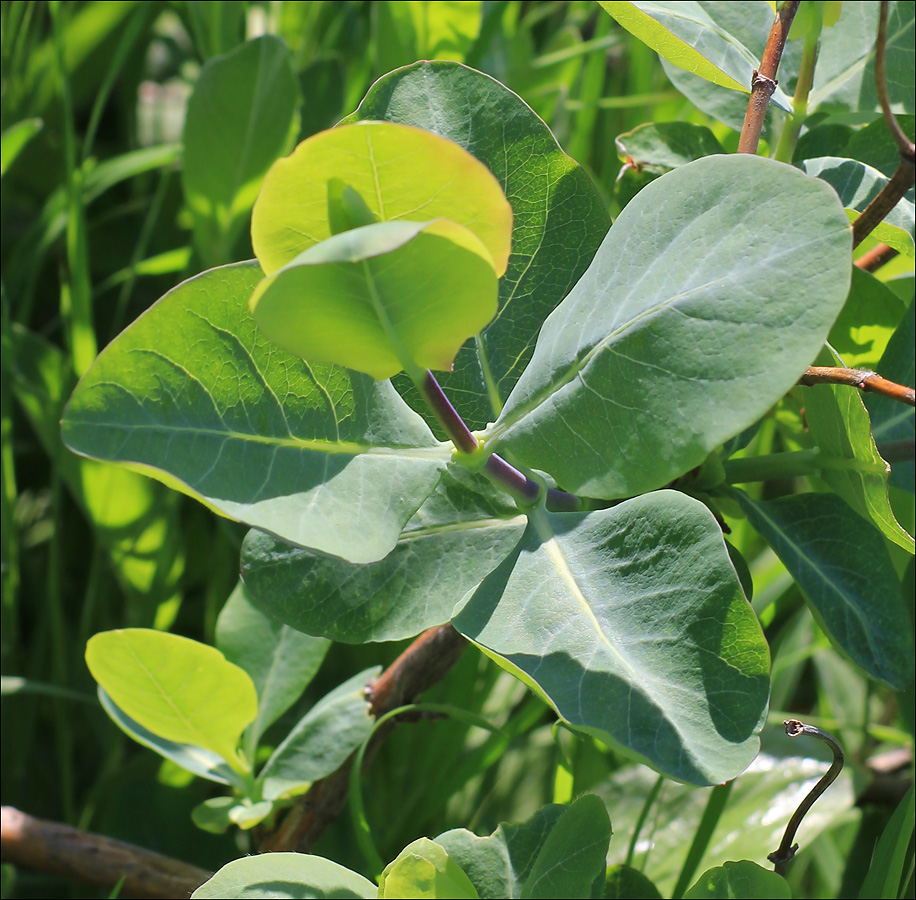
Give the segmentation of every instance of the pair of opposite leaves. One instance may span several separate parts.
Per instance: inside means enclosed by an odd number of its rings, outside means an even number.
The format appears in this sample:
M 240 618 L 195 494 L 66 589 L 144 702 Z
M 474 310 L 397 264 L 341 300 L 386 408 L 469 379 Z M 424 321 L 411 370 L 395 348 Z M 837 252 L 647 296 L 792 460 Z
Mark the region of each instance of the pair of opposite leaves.
M 511 243 L 512 210 L 498 181 L 482 163 L 450 140 L 409 126 L 382 122 L 364 122 L 324 131 L 302 142 L 290 156 L 278 160 L 267 173 L 252 215 L 252 244 L 266 277 L 257 285 L 249 305 L 259 328 L 275 344 L 309 362 L 339 364 L 383 380 L 405 369 L 413 378 L 427 368 L 449 370 L 460 346 L 493 318 L 497 309 L 498 280 L 506 271 Z

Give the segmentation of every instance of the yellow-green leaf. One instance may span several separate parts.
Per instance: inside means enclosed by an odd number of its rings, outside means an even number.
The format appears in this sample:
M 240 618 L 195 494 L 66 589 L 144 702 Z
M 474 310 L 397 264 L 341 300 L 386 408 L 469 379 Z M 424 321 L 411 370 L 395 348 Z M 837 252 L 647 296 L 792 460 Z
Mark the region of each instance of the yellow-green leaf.
M 242 731 L 256 717 L 257 697 L 254 684 L 246 672 L 228 661 L 214 648 L 177 635 L 146 629 L 123 629 L 99 633 L 88 641 L 85 660 L 93 676 L 122 711 L 146 729 L 170 741 L 197 746 L 217 753 L 237 772 L 246 771 L 250 766 L 238 756 L 237 747 Z
M 450 219 L 473 231 L 490 253 L 498 276 L 506 271 L 511 241 L 512 211 L 498 181 L 482 163 L 452 141 L 407 125 L 377 122 L 364 122 L 324 131 L 302 142 L 290 156 L 277 161 L 267 174 L 252 216 L 252 243 L 261 266 L 269 276 L 305 250 L 331 236 L 328 214 L 328 191 L 331 180 L 337 179 L 358 193 L 370 211 L 382 222 L 394 220 L 427 221 L 440 217 Z

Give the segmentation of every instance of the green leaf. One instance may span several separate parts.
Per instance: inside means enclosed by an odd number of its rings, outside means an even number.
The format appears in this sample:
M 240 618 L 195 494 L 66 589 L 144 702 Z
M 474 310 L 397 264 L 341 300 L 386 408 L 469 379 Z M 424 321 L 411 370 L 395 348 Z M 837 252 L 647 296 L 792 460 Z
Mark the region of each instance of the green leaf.
M 735 493 L 751 524 L 771 546 L 801 588 L 824 630 L 835 644 L 872 677 L 900 691 L 911 681 L 914 658 L 912 635 L 900 626 L 907 614 L 900 597 L 899 582 L 883 540 L 875 528 L 864 522 L 842 499 L 832 494 L 809 494 L 789 496 L 766 502 L 754 501 L 740 491 Z
M 644 124 L 631 131 L 620 135 L 615 139 L 618 157 L 624 164 L 615 182 L 615 196 L 623 208 L 644 186 L 667 171 L 697 159 L 725 152 L 714 135 L 707 127 L 683 122 Z
M 244 748 L 249 758 L 254 758 L 258 742 L 265 730 L 299 698 L 318 670 L 330 646 L 329 641 L 302 633 L 266 615 L 252 603 L 241 581 L 230 596 L 217 620 L 215 639 L 216 647 L 233 663 L 245 670 L 251 677 L 258 694 L 258 715 L 245 733 Z
M 407 408 L 390 385 L 335 367 L 311 366 L 286 355 L 260 335 L 247 310 L 247 299 L 262 275 L 256 264 L 244 263 L 205 272 L 175 287 L 105 349 L 78 385 L 65 412 L 62 426 L 65 444 L 78 453 L 126 463 L 192 495 L 224 514 L 277 534 L 285 540 L 362 563 L 380 559 L 394 547 L 401 530 L 436 484 L 450 450 L 440 448 L 421 418 Z
M 248 673 L 231 663 L 215 648 L 176 635 L 145 629 L 119 629 L 94 635 L 87 644 L 86 662 L 94 678 L 122 711 L 154 734 L 173 742 L 194 745 L 217 754 L 236 772 L 245 772 L 249 766 L 238 755 L 237 747 L 242 731 L 256 717 L 258 696 Z
M 498 276 L 505 271 L 510 249 L 512 211 L 499 184 L 484 165 L 454 142 L 416 128 L 384 122 L 363 122 L 327 130 L 302 142 L 290 156 L 276 161 L 265 179 L 252 216 L 252 243 L 265 274 L 271 275 L 313 245 L 332 236 L 328 216 L 328 184 L 336 179 L 351 187 L 380 221 L 404 220 L 424 222 L 443 217 L 471 230 L 489 251 Z
M 483 4 L 478 0 L 422 0 L 414 3 L 379 2 L 374 9 L 377 30 L 375 47 L 378 55 L 378 70 L 386 72 L 411 63 L 418 59 L 437 59 L 463 61 L 480 30 Z
M 250 531 L 242 547 L 242 574 L 255 602 L 271 615 L 302 631 L 352 643 L 402 639 L 448 621 L 456 601 L 481 581 L 517 544 L 525 528 L 525 519 L 502 491 L 490 485 L 482 476 L 474 476 L 461 467 L 450 467 L 432 494 L 405 527 L 394 550 L 380 562 L 357 566 L 308 551 L 289 547 L 260 532 Z
M 909 386 L 916 384 L 916 363 L 914 359 L 914 346 L 916 342 L 916 303 L 911 302 L 906 314 L 889 342 L 877 368 L 883 376 L 895 382 Z M 913 441 L 916 436 L 916 414 L 913 409 L 889 398 L 870 393 L 865 400 L 871 418 L 873 435 L 876 442 L 902 441 Z M 889 483 L 913 494 L 916 490 L 916 471 L 913 459 L 892 462 Z
M 823 179 L 835 189 L 848 213 L 851 220 L 855 219 L 880 192 L 889 179 L 880 172 L 856 160 L 830 157 L 803 160 L 800 167 L 809 175 Z M 916 232 L 916 208 L 913 201 L 903 197 L 871 235 L 910 257 L 916 256 L 913 237 Z
M 748 860 L 729 862 L 704 872 L 693 886 L 684 894 L 685 900 L 703 900 L 717 898 L 732 898 L 739 897 L 748 900 L 788 900 L 792 896 L 787 882 L 783 877 Z
M 374 722 L 370 715 L 365 693 L 366 685 L 381 671 L 378 666 L 359 673 L 321 699 L 299 722 L 273 753 L 258 777 L 264 797 L 269 800 L 294 793 L 302 793 L 313 781 L 330 774 L 342 765 L 347 758 L 370 735 Z
M 450 139 L 479 159 L 495 176 L 513 207 L 512 251 L 507 270 L 499 285 L 499 315 L 459 352 L 454 373 L 441 376 L 440 384 L 470 428 L 481 428 L 496 418 L 505 400 L 531 356 L 537 332 L 545 318 L 585 270 L 610 225 L 605 203 L 584 169 L 562 151 L 547 126 L 520 97 L 489 76 L 453 62 L 420 62 L 384 76 L 372 87 L 350 120 L 381 119 L 415 126 Z M 426 410 L 407 378 L 401 377 L 395 382 L 416 408 Z
M 195 243 L 206 265 L 218 265 L 231 258 L 232 248 L 246 222 L 265 174 L 277 158 L 289 152 L 298 133 L 300 90 L 286 43 L 274 36 L 266 35 L 246 42 L 228 54 L 209 61 L 201 71 L 189 101 L 183 135 L 184 151 L 182 177 L 186 198 L 194 219 Z
M 698 2 L 614 2 L 610 0 L 599 0 L 600 5 L 625 28 L 671 63 L 716 84 L 748 94 L 754 70 L 759 67 L 759 58 L 733 35 L 720 26 Z
M 195 825 L 205 831 L 217 834 L 224 834 L 233 824 L 246 831 L 264 821 L 273 811 L 273 803 L 269 801 L 252 802 L 247 799 L 241 802 L 234 797 L 224 796 L 209 799 L 198 805 L 192 810 L 192 819 Z
M 412 377 L 420 377 L 426 368 L 449 370 L 460 346 L 492 319 L 497 309 L 497 278 L 488 250 L 472 231 L 445 218 L 423 223 L 400 221 L 382 222 L 339 233 L 310 248 L 260 282 L 251 297 L 249 305 L 260 330 L 273 342 L 309 362 L 339 364 L 382 380 L 406 369 Z
M 98 691 L 99 700 L 108 715 L 121 730 L 134 740 L 196 775 L 221 784 L 229 784 L 240 790 L 244 790 L 244 782 L 229 766 L 222 756 L 194 744 L 180 743 L 168 740 L 142 726 L 121 710 L 100 685 Z
M 912 873 L 907 873 L 906 881 L 902 881 L 908 848 L 914 831 L 914 788 L 912 784 L 907 794 L 898 805 L 879 840 L 866 876 L 859 893 L 859 898 L 888 898 L 892 900 L 901 896 L 906 886 L 906 882 L 912 879 Z
M 602 896 L 603 900 L 635 900 L 635 898 L 645 898 L 645 900 L 662 900 L 662 896 L 652 881 L 639 870 L 624 864 L 619 864 L 607 867 L 604 889 Z
M 205 831 L 216 834 L 222 834 L 226 832 L 232 823 L 230 813 L 239 805 L 239 801 L 233 796 L 221 796 L 206 800 L 194 807 L 191 813 L 192 820 L 197 827 Z
M 907 306 L 886 284 L 858 267 L 853 267 L 850 293 L 842 311 L 831 329 L 828 341 L 831 347 L 842 358 L 842 365 L 850 367 L 877 367 L 889 340 L 904 316 Z
M 550 900 L 557 897 L 572 898 L 590 898 L 593 884 L 605 869 L 605 861 L 611 834 L 611 824 L 603 802 L 593 794 L 581 797 L 566 810 L 551 830 L 538 854 L 531 871 L 522 888 L 521 897 L 525 900 Z
M 480 837 L 465 828 L 456 828 L 439 835 L 436 840 L 466 873 L 483 900 L 518 900 L 522 894 L 522 886 L 527 879 L 544 842 L 559 819 L 566 811 L 567 807 L 552 804 L 540 808 L 532 817 L 517 825 L 504 822 L 488 837 Z
M 871 428 L 871 423 L 860 392 L 845 385 L 817 385 L 805 393 L 805 414 L 811 438 L 821 451 L 819 458 L 820 477 L 865 519 L 875 525 L 885 537 L 912 554 L 916 551 L 914 540 L 895 519 L 888 496 L 888 476 L 891 469 L 878 452 Z
M 642 190 L 621 213 L 584 277 L 542 327 L 534 357 L 486 437 L 488 450 L 507 453 L 517 463 L 549 472 L 564 489 L 589 496 L 614 499 L 661 487 L 703 462 L 709 453 L 760 418 L 794 384 L 818 352 L 847 295 L 850 275 L 850 229 L 833 190 L 821 182 L 771 160 L 743 154 L 702 159 L 674 169 Z
M 450 858 L 442 847 L 426 838 L 420 838 L 404 848 L 395 860 L 388 864 L 379 879 L 378 897 L 396 900 L 408 900 L 412 898 L 428 898 L 438 900 L 446 898 L 477 898 L 478 894 L 467 876 L 456 862 Z
M 30 118 L 18 122 L 5 129 L 0 137 L 0 178 L 4 175 L 25 147 L 43 127 L 43 120 L 39 118 Z
M 900 165 L 900 153 L 895 139 L 882 117 L 862 128 L 852 132 L 842 148 L 843 154 L 826 152 L 812 155 L 823 156 L 841 156 L 859 161 L 877 170 L 890 179 Z M 916 118 L 912 115 L 896 115 L 897 123 L 911 141 L 916 135 Z M 908 199 L 913 200 L 914 189 L 912 187 L 908 193 Z
M 768 694 L 768 652 L 759 625 L 745 600 L 715 520 L 702 504 L 680 493 L 665 491 L 642 496 L 605 510 L 584 514 L 535 514 L 519 546 L 456 611 L 453 626 L 536 691 L 571 725 L 623 749 L 672 778 L 704 784 L 735 778 L 755 756 Z
M 277 852 L 245 857 L 228 863 L 191 895 L 193 900 L 292 900 L 305 897 L 321 898 L 374 900 L 379 894 L 376 885 L 355 872 L 324 858 L 299 853 Z

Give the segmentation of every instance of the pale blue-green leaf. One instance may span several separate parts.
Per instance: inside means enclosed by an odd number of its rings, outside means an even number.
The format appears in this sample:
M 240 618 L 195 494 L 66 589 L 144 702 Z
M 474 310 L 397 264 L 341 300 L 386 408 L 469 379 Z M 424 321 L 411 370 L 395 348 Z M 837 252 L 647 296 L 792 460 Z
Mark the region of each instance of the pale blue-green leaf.
M 170 741 L 148 730 L 128 716 L 114 703 L 100 685 L 98 691 L 99 700 L 106 711 L 118 727 L 134 740 L 196 775 L 209 780 L 243 789 L 244 785 L 240 778 L 230 769 L 225 760 L 214 752 L 189 744 L 183 744 Z
M 735 862 L 726 862 L 721 866 L 707 870 L 684 895 L 685 900 L 713 900 L 715 898 L 741 898 L 749 900 L 790 900 L 792 895 L 785 878 L 749 860 Z
M 228 659 L 248 672 L 256 686 L 258 697 L 258 716 L 245 732 L 243 743 L 247 756 L 253 759 L 258 742 L 263 732 L 299 698 L 318 670 L 330 646 L 329 640 L 304 634 L 267 615 L 253 604 L 243 584 L 239 581 L 216 621 L 215 645 Z
M 832 188 L 794 168 L 762 158 L 743 154 L 704 158 L 675 169 L 645 187 L 620 214 L 586 274 L 543 326 L 532 360 L 488 435 L 487 448 L 507 452 L 515 462 L 550 473 L 564 489 L 611 500 L 660 487 L 702 463 L 711 451 L 760 418 L 794 384 L 818 352 L 848 293 L 852 239 L 847 218 Z
M 916 382 L 916 362 L 913 357 L 916 338 L 916 302 L 911 301 L 909 309 L 889 342 L 877 369 L 885 378 L 912 387 Z M 889 398 L 870 393 L 865 401 L 871 417 L 873 434 L 876 442 L 912 442 L 916 436 L 916 414 L 913 409 Z M 916 470 L 913 459 L 902 459 L 891 464 L 890 484 L 912 493 L 916 493 Z
M 530 873 L 542 846 L 566 808 L 559 805 L 544 806 L 524 823 L 516 824 L 501 823 L 490 836 L 480 837 L 463 828 L 450 830 L 434 838 L 462 868 L 471 880 L 482 900 L 520 900 L 522 887 Z
M 395 546 L 402 528 L 433 489 L 448 458 L 448 447 L 440 447 L 421 418 L 406 406 L 391 386 L 334 366 L 311 366 L 282 352 L 258 333 L 246 303 L 261 274 L 256 264 L 242 263 L 204 272 L 171 290 L 104 350 L 77 387 L 63 416 L 64 443 L 81 454 L 127 463 L 196 497 L 225 515 L 269 531 L 288 541 L 363 563 L 382 558 Z
M 862 212 L 890 180 L 876 169 L 855 160 L 832 157 L 821 157 L 802 161 L 800 167 L 809 175 L 823 179 L 835 189 L 846 209 Z M 916 232 L 916 208 L 913 201 L 904 196 L 883 220 L 882 225 L 893 227 L 904 234 L 898 236 L 903 244 L 894 243 L 895 248 L 911 256 L 916 255 L 914 248 L 914 236 Z
M 551 830 L 539 852 L 529 875 L 522 887 L 521 896 L 524 900 L 551 900 L 558 897 L 571 898 L 590 898 L 593 883 L 604 872 L 606 856 L 611 835 L 611 825 L 605 805 L 596 795 L 588 794 L 581 797 L 566 810 Z
M 773 8 L 764 0 L 739 3 L 701 0 L 698 4 L 719 29 L 729 34 L 753 56 L 759 59 L 765 47 L 774 17 Z M 703 111 L 736 130 L 741 129 L 747 108 L 748 95 L 713 83 L 674 65 L 664 58 L 661 61 L 666 74 L 675 87 Z M 782 88 L 790 83 L 781 74 L 789 68 L 797 70 L 796 60 L 800 58 L 801 46 L 796 42 L 789 42 L 784 49 L 780 64 L 778 103 L 785 105 L 787 101 Z M 765 120 L 763 136 L 772 140 L 772 133 L 783 120 L 783 112 L 774 103 L 769 109 Z M 747 72 L 747 80 L 741 83 L 749 90 L 751 72 Z
M 912 634 L 900 624 L 906 621 L 907 613 L 900 597 L 899 581 L 881 535 L 835 494 L 790 495 L 773 501 L 755 501 L 742 492 L 735 493 L 751 524 L 772 547 L 797 582 L 826 633 L 837 646 L 872 677 L 902 691 L 911 680 L 914 661 Z
M 828 768 L 831 753 L 814 739 L 807 744 L 787 738 L 780 723 L 774 723 L 766 732 L 764 746 L 773 745 L 758 756 L 734 786 L 700 864 L 702 871 L 730 860 L 749 859 L 767 866 L 767 854 L 778 846 L 790 816 Z M 707 803 L 710 790 L 665 781 L 645 820 L 633 864 L 652 880 L 664 897 L 670 897 L 691 845 L 693 834 Z M 628 767 L 617 772 L 595 790 L 613 812 L 615 834 L 629 836 L 636 826 L 657 776 L 645 768 Z M 852 775 L 847 768 L 808 813 L 802 826 L 804 845 L 809 846 L 818 835 L 854 808 L 855 798 Z M 627 856 L 628 840 L 612 840 L 609 857 L 611 863 L 622 863 Z
M 504 493 L 461 467 L 450 467 L 430 496 L 405 527 L 394 550 L 381 561 L 359 566 L 287 545 L 263 533 L 251 531 L 242 548 L 242 574 L 255 603 L 271 615 L 301 631 L 351 643 L 402 639 L 448 621 L 456 602 L 494 568 L 512 550 L 524 531 L 525 519 Z
M 305 715 L 273 753 L 258 777 L 265 799 L 272 800 L 292 792 L 299 793 L 307 788 L 310 783 L 335 771 L 346 759 L 370 735 L 374 722 L 370 715 L 365 693 L 366 685 L 381 671 L 377 666 L 359 673 L 324 697 Z
M 332 898 L 336 900 L 376 900 L 378 890 L 376 885 L 357 873 L 327 859 L 299 853 L 279 852 L 245 857 L 228 863 L 191 895 L 193 900 L 289 900 L 305 898 Z
M 282 40 L 272 35 L 264 35 L 241 45 L 229 53 L 210 60 L 202 69 L 189 100 L 183 136 L 184 149 L 182 177 L 186 198 L 194 219 L 195 243 L 206 265 L 217 265 L 228 261 L 234 243 L 246 223 L 264 175 L 275 160 L 289 152 L 298 133 L 300 91 L 289 50 Z
M 907 533 L 894 516 L 888 496 L 888 479 L 890 468 L 879 453 L 872 432 L 869 416 L 860 393 L 846 385 L 819 385 L 807 392 L 805 399 L 806 420 L 811 438 L 820 450 L 820 477 L 864 518 L 876 526 L 885 537 L 912 554 L 916 551 L 913 537 Z
M 568 723 L 620 748 L 673 778 L 707 785 L 737 776 L 750 762 L 758 750 L 757 736 L 767 707 L 769 656 L 760 628 L 743 595 L 715 519 L 700 502 L 676 492 L 659 491 L 589 514 L 536 512 L 518 548 L 458 608 L 452 622 L 457 629 L 550 702 Z
M 821 32 L 814 86 L 808 97 L 807 115 L 811 116 L 816 111 L 838 114 L 854 114 L 859 122 L 879 117 L 880 111 L 875 85 L 874 52 L 877 30 L 878 5 L 867 0 L 844 0 L 839 22 Z M 914 112 L 913 63 L 913 4 L 909 2 L 891 2 L 886 59 L 887 79 L 893 109 L 898 112 Z M 746 99 L 735 92 L 695 76 L 662 59 L 662 65 L 674 86 L 703 111 L 736 130 L 740 130 L 747 107 Z M 771 27 L 773 14 L 770 4 L 762 1 L 736 3 L 723 0 L 719 2 L 701 2 L 702 9 L 719 27 L 729 31 L 756 54 L 762 53 Z M 803 41 L 789 41 L 780 61 L 779 81 L 785 92 L 779 103 L 787 110 L 786 96 L 793 93 L 800 69 Z M 783 119 L 782 113 L 770 106 L 764 128 L 764 137 L 773 143 Z
M 866 112 L 876 116 L 880 112 L 874 67 L 879 5 L 868 0 L 844 0 L 839 20 L 834 26 L 824 29 L 821 35 L 813 87 L 809 97 L 808 114 L 818 111 L 831 113 Z M 890 2 L 885 57 L 886 81 L 892 108 L 897 113 L 914 113 L 914 4 L 908 0 Z M 781 68 L 780 78 L 796 78 L 798 70 L 794 65 L 787 71 Z
M 725 153 L 712 131 L 704 126 L 683 122 L 644 124 L 631 131 L 620 135 L 615 139 L 619 159 L 624 163 L 615 181 L 614 195 L 622 209 L 643 186 L 669 170 L 705 156 Z
M 439 377 L 447 394 L 469 426 L 477 430 L 495 419 L 531 356 L 538 327 L 585 270 L 610 225 L 605 203 L 584 169 L 562 151 L 547 126 L 520 97 L 489 76 L 455 62 L 423 61 L 387 74 L 372 86 L 356 112 L 345 121 L 376 119 L 412 125 L 451 139 L 483 162 L 497 178 L 513 208 L 512 249 L 508 269 L 499 286 L 499 313 L 481 333 L 465 344 L 455 360 L 455 372 Z M 407 378 L 400 376 L 395 384 L 417 409 L 426 410 Z
M 734 91 L 749 95 L 754 71 L 759 68 L 766 36 L 762 43 L 757 41 L 765 20 L 769 31 L 773 16 L 766 3 L 742 3 L 741 17 L 737 17 L 722 3 L 696 2 L 669 2 L 654 0 L 651 2 L 601 2 L 602 7 L 612 15 L 626 28 L 658 52 L 663 59 L 679 68 Z M 770 100 L 788 110 L 789 100 L 778 86 Z M 758 28 L 748 27 L 747 18 L 756 24 L 759 20 Z M 750 38 L 753 42 L 746 45 L 742 39 Z

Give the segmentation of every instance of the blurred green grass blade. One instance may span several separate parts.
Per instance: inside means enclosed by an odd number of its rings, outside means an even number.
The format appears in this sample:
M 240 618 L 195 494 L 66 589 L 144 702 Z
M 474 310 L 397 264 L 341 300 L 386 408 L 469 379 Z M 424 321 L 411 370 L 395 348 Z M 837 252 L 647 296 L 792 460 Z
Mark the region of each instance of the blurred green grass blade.
M 867 874 L 859 894 L 861 900 L 876 900 L 881 897 L 896 900 L 906 886 L 902 878 L 914 827 L 914 788 L 912 784 L 907 794 L 897 807 L 878 842 Z M 912 871 L 912 851 L 910 850 L 910 871 Z
M 39 118 L 29 118 L 21 121 L 4 130 L 0 139 L 0 177 L 5 174 L 9 168 L 25 147 L 40 130 L 43 126 L 43 120 Z
M 683 897 L 709 845 L 729 798 L 734 782 L 730 781 L 712 789 L 703 814 L 672 894 L 673 900 Z

